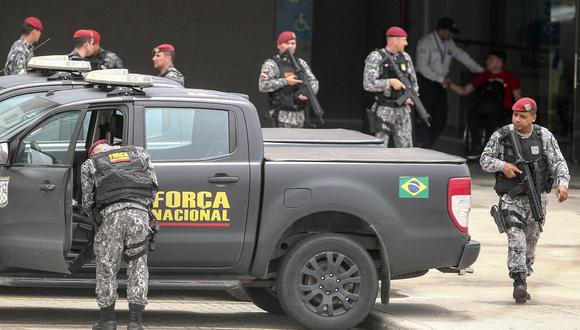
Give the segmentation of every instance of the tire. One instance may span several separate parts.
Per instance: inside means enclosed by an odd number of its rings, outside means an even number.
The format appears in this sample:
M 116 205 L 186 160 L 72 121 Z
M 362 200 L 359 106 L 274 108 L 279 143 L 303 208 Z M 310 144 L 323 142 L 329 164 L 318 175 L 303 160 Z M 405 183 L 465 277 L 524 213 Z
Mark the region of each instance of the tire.
M 355 326 L 363 321 L 370 312 L 376 300 L 378 288 L 377 270 L 373 261 L 368 252 L 352 239 L 338 234 L 316 234 L 299 242 L 288 252 L 279 269 L 277 285 L 280 302 L 287 315 L 306 328 L 319 329 L 347 329 Z
M 245 290 L 251 301 L 258 307 L 269 313 L 277 315 L 284 315 L 285 313 L 281 305 L 276 292 L 276 287 L 269 288 L 267 287 L 246 287 Z

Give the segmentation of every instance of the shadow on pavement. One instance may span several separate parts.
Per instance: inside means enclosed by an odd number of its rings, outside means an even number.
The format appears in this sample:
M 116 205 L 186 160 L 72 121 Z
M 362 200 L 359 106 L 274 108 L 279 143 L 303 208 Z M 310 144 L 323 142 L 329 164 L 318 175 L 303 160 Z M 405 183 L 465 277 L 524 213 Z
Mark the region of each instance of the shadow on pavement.
M 145 311 L 143 318 L 144 324 L 148 329 L 173 328 L 210 327 L 223 328 L 282 329 L 300 329 L 297 325 L 284 316 L 276 316 L 265 313 L 199 313 L 187 311 L 154 311 Z M 0 324 L 7 326 L 13 325 L 19 329 L 22 325 L 23 329 L 36 325 L 44 327 L 51 326 L 76 326 L 89 328 L 98 318 L 100 313 L 95 309 L 89 309 L 47 308 L 9 307 L 0 309 Z M 125 326 L 128 314 L 126 310 L 116 312 L 116 317 L 120 326 Z
M 417 318 L 426 317 L 431 318 L 435 317 L 443 319 L 447 322 L 451 322 L 470 321 L 474 318 L 469 315 L 473 313 L 473 310 L 457 311 L 452 311 L 440 306 L 431 304 L 415 303 L 398 303 L 394 302 L 386 306 L 381 304 L 375 304 L 375 310 L 402 318 L 410 317 L 411 318 Z
M 263 312 L 250 303 L 236 301 L 225 292 L 217 291 L 153 290 L 149 295 L 149 304 L 143 315 L 144 325 L 149 329 L 194 329 L 198 327 L 207 327 L 225 329 L 299 329 L 298 325 L 285 316 L 275 315 Z M 99 318 L 99 313 L 94 297 L 94 289 L 24 288 L 0 287 L 0 297 L 5 305 L 0 307 L 0 329 L 32 329 L 41 328 L 45 329 L 82 328 L 90 329 L 91 325 Z M 119 290 L 120 297 L 117 306 L 116 315 L 120 328 L 125 327 L 128 313 L 125 295 L 125 290 Z

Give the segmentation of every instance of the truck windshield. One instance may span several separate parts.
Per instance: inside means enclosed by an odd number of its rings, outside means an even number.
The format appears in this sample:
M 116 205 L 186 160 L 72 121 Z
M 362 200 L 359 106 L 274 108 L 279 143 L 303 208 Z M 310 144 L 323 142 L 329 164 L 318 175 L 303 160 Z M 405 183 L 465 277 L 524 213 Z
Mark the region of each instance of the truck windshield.
M 21 95 L 1 101 L 0 102 L 0 139 L 7 135 L 7 134 L 24 125 L 48 110 L 56 106 L 58 104 L 53 102 L 36 96 L 38 94 L 29 94 L 25 95 Z

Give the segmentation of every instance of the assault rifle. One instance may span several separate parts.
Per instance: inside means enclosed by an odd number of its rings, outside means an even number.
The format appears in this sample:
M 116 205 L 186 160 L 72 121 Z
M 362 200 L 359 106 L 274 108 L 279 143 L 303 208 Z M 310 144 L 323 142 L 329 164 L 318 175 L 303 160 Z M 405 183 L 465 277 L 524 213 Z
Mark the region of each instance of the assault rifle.
M 539 171 L 534 171 L 532 167 L 538 167 L 537 162 L 529 162 L 524 159 L 521 152 L 520 139 L 515 131 L 515 128 L 510 128 L 509 136 L 516 159 L 515 164 L 522 172 L 518 177 L 520 182 L 517 187 L 508 192 L 508 195 L 513 196 L 523 193 L 525 193 L 529 201 L 533 218 L 538 224 L 540 231 L 543 231 L 543 226 L 545 219 L 544 215 L 542 211 L 540 196 L 540 191 L 539 183 L 540 185 Z M 532 174 L 533 170 L 535 174 L 535 183 Z
M 324 112 L 321 107 L 315 94 L 308 80 L 308 78 L 304 68 L 297 61 L 288 48 L 286 54 L 291 62 L 293 66 L 298 79 L 304 82 L 303 83 L 306 96 L 308 99 L 309 106 L 311 107 L 315 114 L 318 118 L 321 124 L 324 124 L 323 116 Z M 308 119 L 309 114 L 307 111 L 305 114 L 306 120 L 310 120 Z
M 415 91 L 411 82 L 408 77 L 401 72 L 399 67 L 396 64 L 392 56 L 387 51 L 385 59 L 388 63 L 393 69 L 398 78 L 403 84 L 405 86 L 403 95 L 396 100 L 396 103 L 401 106 L 404 105 L 407 99 L 411 99 L 413 102 L 419 116 L 425 123 L 429 127 L 431 126 L 430 121 L 430 116 L 426 110 L 420 99 Z

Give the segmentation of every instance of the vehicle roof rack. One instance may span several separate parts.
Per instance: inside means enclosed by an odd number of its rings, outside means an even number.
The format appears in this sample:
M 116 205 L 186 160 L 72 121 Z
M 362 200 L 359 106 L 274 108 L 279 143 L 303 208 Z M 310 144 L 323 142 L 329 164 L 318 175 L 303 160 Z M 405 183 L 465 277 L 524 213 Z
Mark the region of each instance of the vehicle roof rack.
M 107 96 L 111 97 L 116 96 L 143 96 L 147 94 L 141 89 L 133 87 L 122 86 L 118 86 L 113 89 L 107 93 Z
M 48 81 L 65 80 L 84 80 L 84 76 L 79 72 L 71 72 L 59 71 L 55 72 L 53 71 L 43 70 L 42 73 L 45 74 L 51 74 L 47 79 Z
M 86 72 L 91 71 L 91 67 L 90 62 L 86 61 L 82 61 L 70 60 L 67 55 L 50 55 L 46 56 L 40 56 L 32 57 L 26 66 L 30 69 L 44 71 L 55 71 L 78 72 Z

